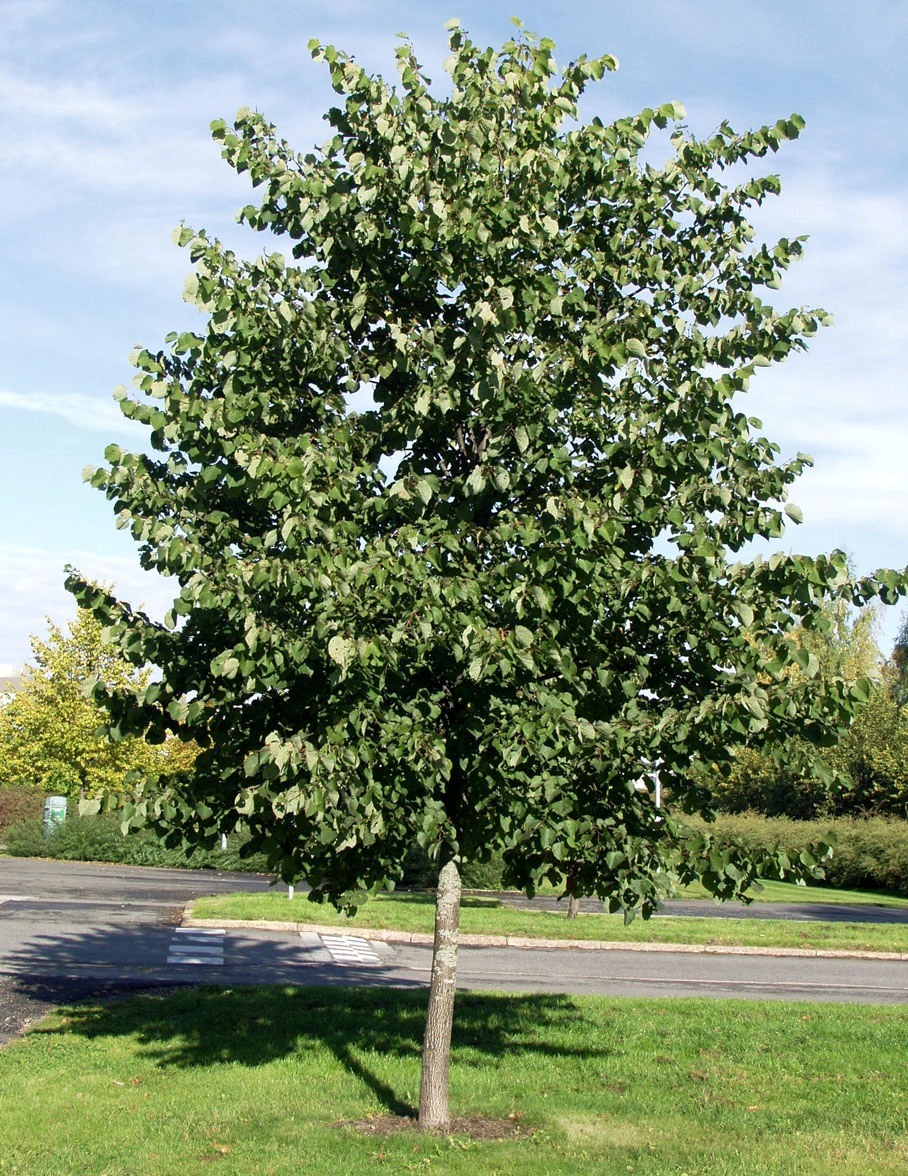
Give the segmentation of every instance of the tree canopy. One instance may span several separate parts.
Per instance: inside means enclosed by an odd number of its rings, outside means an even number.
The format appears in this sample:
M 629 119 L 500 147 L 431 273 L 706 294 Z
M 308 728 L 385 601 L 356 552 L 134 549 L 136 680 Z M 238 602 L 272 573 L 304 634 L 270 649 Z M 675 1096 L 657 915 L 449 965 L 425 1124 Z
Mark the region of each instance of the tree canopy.
M 709 811 L 710 795 L 689 773 L 695 759 L 726 760 L 737 745 L 801 734 L 810 744 L 828 740 L 867 688 L 816 674 L 816 658 L 791 632 L 812 626 L 821 601 L 896 600 L 905 582 L 892 571 L 854 580 L 844 555 L 743 557 L 750 539 L 777 539 L 800 515 L 787 492 L 810 458 L 786 458 L 737 403 L 755 372 L 803 348 L 827 316 L 817 309 L 778 310 L 766 297 L 802 249 L 802 239 L 756 242 L 747 212 L 780 189 L 774 174 L 741 179 L 744 168 L 800 134 L 798 115 L 740 134 L 724 123 L 705 140 L 689 134 L 675 101 L 611 122 L 579 118 L 582 91 L 617 67 L 613 57 L 580 58 L 557 73 L 552 42 L 520 32 L 499 51 L 478 47 L 450 21 L 449 92 L 434 96 L 406 40 L 398 50 L 396 89 L 331 46 L 311 45 L 339 97 L 324 146 L 297 154 L 258 111 L 212 124 L 226 160 L 261 192 L 240 220 L 286 241 L 290 252 L 243 260 L 201 230 L 177 230 L 195 267 L 184 295 L 206 315 L 205 327 L 136 353 L 138 397 L 119 392 L 123 413 L 150 428 L 150 454 L 111 448 L 92 477 L 141 546 L 142 564 L 177 579 L 174 609 L 161 625 L 73 574 L 68 585 L 132 660 L 162 669 L 136 700 L 100 689 L 118 732 L 204 732 L 206 745 L 186 785 L 148 797 L 136 814 L 203 844 L 241 824 L 282 873 L 338 903 L 395 880 L 414 841 L 430 851 L 449 880 L 459 862 L 502 850 L 508 882 L 530 892 L 546 878 L 606 899 L 612 909 L 651 911 L 678 868 L 725 896 L 741 892 L 754 873 L 737 856 L 685 831 L 684 813 Z M 658 769 L 669 807 L 636 783 Z

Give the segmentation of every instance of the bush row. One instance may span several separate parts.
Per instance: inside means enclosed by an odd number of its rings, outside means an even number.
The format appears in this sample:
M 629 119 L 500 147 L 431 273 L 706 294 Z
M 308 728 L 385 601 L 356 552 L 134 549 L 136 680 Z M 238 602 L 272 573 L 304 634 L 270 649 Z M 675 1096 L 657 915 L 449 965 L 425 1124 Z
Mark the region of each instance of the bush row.
M 836 888 L 876 890 L 908 897 L 908 821 L 895 818 L 875 817 L 843 817 L 809 820 L 796 820 L 783 817 L 768 818 L 753 811 L 737 814 L 719 814 L 709 829 L 720 838 L 737 838 L 754 850 L 780 848 L 793 853 L 814 842 L 829 842 L 835 845 L 832 859 L 824 863 L 825 883 Z
M 62 860 L 97 861 L 131 865 L 182 868 L 211 868 L 260 873 L 268 873 L 266 857 L 261 854 L 240 857 L 241 839 L 235 836 L 228 839 L 227 849 L 197 850 L 190 854 L 182 849 L 169 849 L 149 828 L 122 835 L 119 819 L 114 813 L 83 817 L 72 812 L 64 821 L 45 832 L 42 819 L 32 814 L 43 810 L 41 798 L 34 804 L 21 806 L 27 817 L 8 826 L 2 838 L 6 852 L 13 856 L 52 858 Z M 405 864 L 403 885 L 417 887 L 432 887 L 436 882 L 437 870 L 424 852 L 415 847 Z M 464 872 L 464 885 L 476 889 L 492 889 L 500 886 L 501 862 L 493 862 L 467 867 Z
M 908 821 L 889 818 L 834 818 L 809 821 L 767 817 L 752 812 L 739 814 L 720 814 L 709 828 L 719 839 L 736 838 L 755 851 L 781 848 L 794 855 L 808 844 L 823 841 L 835 843 L 834 857 L 825 864 L 826 884 L 845 889 L 867 889 L 908 896 Z M 122 835 L 115 815 L 84 817 L 73 815 L 46 833 L 40 819 L 30 818 L 10 827 L 5 834 L 6 851 L 15 856 L 49 857 L 67 860 L 102 861 L 136 865 L 268 872 L 264 855 L 240 856 L 241 842 L 236 836 L 229 840 L 227 850 L 196 851 L 190 855 L 180 849 L 169 849 L 148 829 Z M 488 863 L 469 865 L 463 870 L 465 887 L 477 889 L 500 889 L 502 862 L 494 856 Z M 435 880 L 433 865 L 422 851 L 415 849 L 405 866 L 404 886 L 432 886 Z
M 119 818 L 112 814 L 84 817 L 74 814 L 45 832 L 41 819 L 28 819 L 8 828 L 4 837 L 6 852 L 14 856 L 54 858 L 64 860 L 99 861 L 133 865 L 182 868 L 212 868 L 253 872 L 266 872 L 267 866 L 263 854 L 241 858 L 239 838 L 229 838 L 227 850 L 197 850 L 190 854 L 179 848 L 169 850 L 150 828 L 122 835 Z

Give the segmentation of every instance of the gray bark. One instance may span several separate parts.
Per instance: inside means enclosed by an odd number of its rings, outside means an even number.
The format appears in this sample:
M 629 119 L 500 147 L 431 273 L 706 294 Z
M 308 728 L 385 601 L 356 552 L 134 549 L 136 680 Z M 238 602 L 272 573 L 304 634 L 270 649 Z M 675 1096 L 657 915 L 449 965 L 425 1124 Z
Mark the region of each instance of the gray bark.
M 572 895 L 569 898 L 567 915 L 568 919 L 575 919 L 579 913 L 580 907 L 580 898 Z
M 450 1126 L 449 1103 L 449 1067 L 457 966 L 461 881 L 455 862 L 448 862 L 441 869 L 437 888 L 435 926 L 431 981 L 423 1050 L 418 1123 L 420 1129 L 447 1132 Z

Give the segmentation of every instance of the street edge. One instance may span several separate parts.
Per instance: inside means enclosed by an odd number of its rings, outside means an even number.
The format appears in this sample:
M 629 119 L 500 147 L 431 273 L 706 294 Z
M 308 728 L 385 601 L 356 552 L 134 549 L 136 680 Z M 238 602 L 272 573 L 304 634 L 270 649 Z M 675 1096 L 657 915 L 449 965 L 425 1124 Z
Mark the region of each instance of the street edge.
M 588 940 L 568 940 L 511 936 L 461 934 L 458 941 L 464 946 L 508 947 L 518 949 L 660 952 L 696 954 L 858 959 L 908 961 L 908 953 L 751 946 L 725 946 L 702 944 L 649 943 Z M 433 944 L 432 934 L 357 927 L 349 924 L 337 926 L 291 921 L 268 921 L 217 919 L 198 919 L 191 914 L 193 904 L 188 904 L 181 921 L 181 926 L 198 928 L 209 927 L 214 923 L 225 929 L 236 930 L 245 929 L 295 933 L 309 933 L 354 936 L 367 940 L 428 946 Z

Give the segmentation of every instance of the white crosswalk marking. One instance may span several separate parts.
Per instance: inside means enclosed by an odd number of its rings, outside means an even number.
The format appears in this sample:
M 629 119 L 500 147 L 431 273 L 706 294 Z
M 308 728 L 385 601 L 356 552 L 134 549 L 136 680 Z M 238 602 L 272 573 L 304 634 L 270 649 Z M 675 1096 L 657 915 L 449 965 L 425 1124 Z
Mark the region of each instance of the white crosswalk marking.
M 192 928 L 181 928 L 174 929 L 174 936 L 169 947 L 167 964 L 222 966 L 224 962 L 224 937 L 226 933 L 224 929 Z
M 354 964 L 381 964 L 380 958 L 368 941 L 357 936 L 322 934 L 321 939 L 335 963 Z

